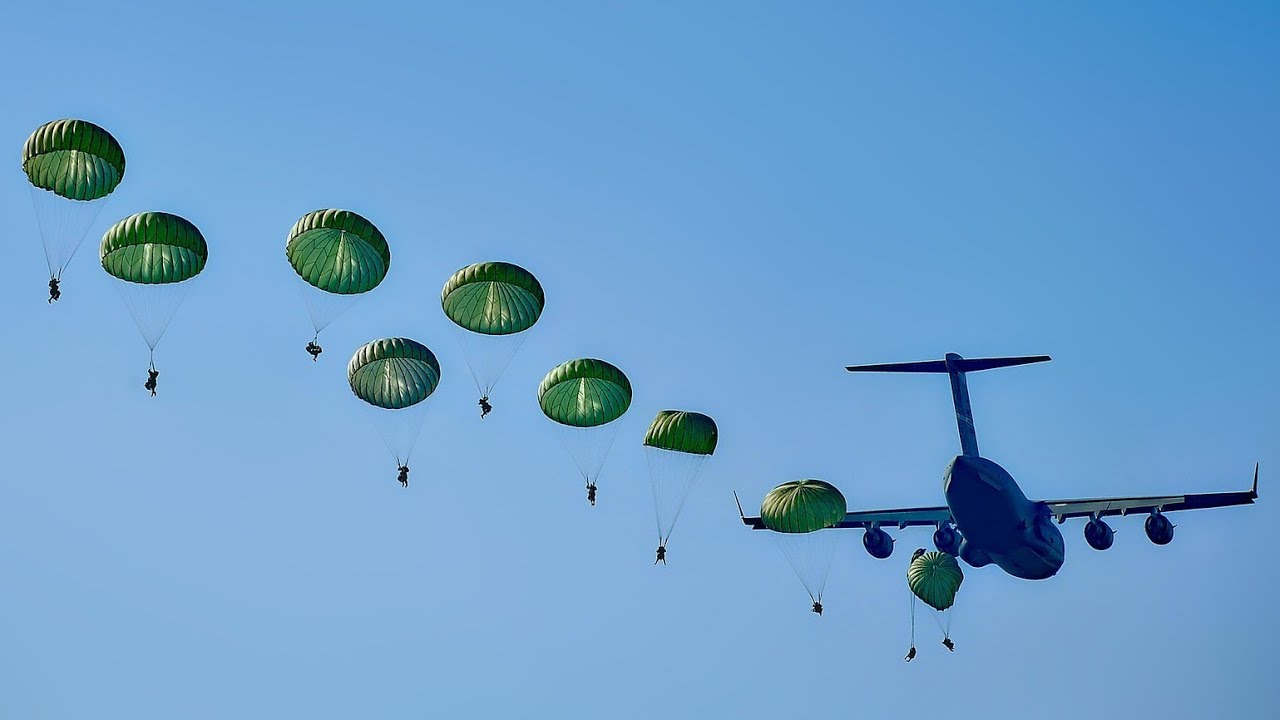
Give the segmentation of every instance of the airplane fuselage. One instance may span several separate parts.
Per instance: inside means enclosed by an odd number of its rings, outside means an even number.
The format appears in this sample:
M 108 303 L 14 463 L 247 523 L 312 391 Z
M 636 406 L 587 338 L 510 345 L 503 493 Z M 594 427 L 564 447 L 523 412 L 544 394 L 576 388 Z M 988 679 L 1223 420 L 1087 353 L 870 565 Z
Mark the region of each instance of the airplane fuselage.
M 960 557 L 975 568 L 994 563 L 1012 576 L 1027 579 L 1046 579 L 1057 573 L 1064 561 L 1064 541 L 1047 507 L 1029 500 L 1009 473 L 994 461 L 975 455 L 959 455 L 947 467 L 944 477 L 944 494 L 953 519 L 964 539 L 960 547 Z

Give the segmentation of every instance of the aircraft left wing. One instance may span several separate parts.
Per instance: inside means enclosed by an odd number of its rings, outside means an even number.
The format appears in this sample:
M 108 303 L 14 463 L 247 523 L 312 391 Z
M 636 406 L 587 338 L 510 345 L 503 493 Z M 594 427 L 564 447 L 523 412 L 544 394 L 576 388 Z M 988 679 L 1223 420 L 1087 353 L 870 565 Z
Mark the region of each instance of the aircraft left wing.
M 848 529 L 852 528 L 891 527 L 903 528 L 917 526 L 929 526 L 934 527 L 951 522 L 951 513 L 946 506 L 850 512 L 844 518 L 832 527 Z M 745 516 L 739 503 L 739 509 L 742 520 L 748 527 L 758 530 L 766 529 L 761 518 Z
M 1121 516 L 1133 513 L 1167 512 L 1224 507 L 1253 504 L 1257 497 L 1258 467 L 1256 464 L 1252 489 L 1248 491 L 1138 497 L 1120 497 L 1045 501 L 1046 505 L 1060 524 L 1070 518 L 1100 516 Z

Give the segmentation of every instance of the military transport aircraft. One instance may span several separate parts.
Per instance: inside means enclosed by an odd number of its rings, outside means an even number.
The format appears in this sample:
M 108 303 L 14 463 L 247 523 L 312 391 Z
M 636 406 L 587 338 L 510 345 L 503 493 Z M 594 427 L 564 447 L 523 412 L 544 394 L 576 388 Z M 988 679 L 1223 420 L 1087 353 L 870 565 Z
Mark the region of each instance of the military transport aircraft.
M 958 556 L 971 566 L 980 567 L 993 563 L 1012 576 L 1027 579 L 1046 579 L 1057 573 L 1064 561 L 1064 541 L 1053 520 L 1061 524 L 1068 518 L 1089 517 L 1083 533 L 1089 545 L 1098 551 L 1110 548 L 1114 540 L 1114 533 L 1103 517 L 1148 512 L 1144 530 L 1151 541 L 1162 546 L 1172 541 L 1174 526 L 1164 514 L 1168 512 L 1252 504 L 1257 497 L 1258 469 L 1256 463 L 1251 491 L 1138 497 L 1120 497 L 1030 502 L 1005 468 L 979 454 L 965 374 L 969 372 L 1049 361 L 1049 356 L 967 359 L 949 352 L 944 360 L 852 366 L 846 369 L 851 372 L 945 373 L 949 375 L 962 452 L 946 467 L 943 483 L 946 506 L 851 512 L 833 527 L 864 529 L 863 544 L 870 555 L 883 560 L 891 555 L 894 541 L 883 527 L 935 526 L 933 540 L 937 549 Z M 743 517 L 744 523 L 754 529 L 766 529 L 760 517 Z

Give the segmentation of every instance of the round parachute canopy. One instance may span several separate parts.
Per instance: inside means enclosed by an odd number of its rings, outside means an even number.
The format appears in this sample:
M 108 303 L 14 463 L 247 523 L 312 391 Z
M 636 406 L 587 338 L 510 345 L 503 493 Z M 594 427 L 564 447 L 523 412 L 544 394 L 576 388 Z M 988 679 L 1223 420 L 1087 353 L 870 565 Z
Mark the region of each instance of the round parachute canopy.
M 843 519 L 847 511 L 846 500 L 840 491 L 832 485 L 822 480 L 807 479 L 785 483 L 771 490 L 764 499 L 761 506 L 761 518 L 767 529 L 782 533 L 808 533 L 831 527 Z
M 907 574 L 908 584 L 912 593 L 921 600 L 938 611 L 942 611 L 952 606 L 957 592 L 963 582 L 963 573 L 955 557 L 945 552 L 931 551 L 922 554 L 912 560 Z
M 148 285 L 182 282 L 198 275 L 205 267 L 208 256 L 207 244 L 199 230 L 183 217 L 163 212 L 145 212 L 130 216 L 116 223 L 104 234 L 100 248 L 100 257 L 103 268 L 114 277 L 127 282 Z
M 521 332 L 533 326 L 542 312 L 545 298 L 541 285 L 531 273 L 516 265 L 503 262 L 483 262 L 464 267 L 450 277 L 443 288 L 441 302 L 446 316 L 456 324 L 469 331 L 487 335 L 507 335 Z
M 712 418 L 702 413 L 670 410 L 663 410 L 658 413 L 648 429 L 644 438 L 643 445 L 676 452 L 700 455 L 710 455 L 714 453 L 718 437 L 716 424 Z
M 597 427 L 616 420 L 626 412 L 632 400 L 631 384 L 623 372 L 612 364 L 599 359 L 576 359 L 564 363 L 550 371 L 541 382 L 538 391 L 539 404 L 545 415 L 552 420 L 563 425 L 581 428 Z
M 391 258 L 388 243 L 380 231 L 368 219 L 348 210 L 327 209 L 310 212 L 299 219 L 288 233 L 286 255 L 295 272 L 309 284 L 325 292 L 343 295 L 359 294 L 374 289 L 386 277 Z
M 36 129 L 26 141 L 23 148 L 22 167 L 32 185 L 70 200 L 89 201 L 99 199 L 111 193 L 121 181 L 125 170 L 125 157 L 119 142 L 106 130 L 90 122 L 74 119 L 63 119 L 50 122 Z
M 441 378 L 441 371 L 437 359 L 429 348 L 413 340 L 405 338 L 389 338 L 372 341 L 356 351 L 348 366 L 348 378 L 353 393 L 362 400 L 377 407 L 396 410 L 412 406 L 424 400 L 434 392 Z

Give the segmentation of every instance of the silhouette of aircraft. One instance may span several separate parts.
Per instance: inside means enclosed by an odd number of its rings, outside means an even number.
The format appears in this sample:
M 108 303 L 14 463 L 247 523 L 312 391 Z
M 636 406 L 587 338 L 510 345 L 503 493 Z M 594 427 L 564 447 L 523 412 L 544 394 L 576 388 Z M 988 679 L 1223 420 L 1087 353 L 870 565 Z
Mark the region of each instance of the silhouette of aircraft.
M 934 526 L 933 542 L 937 549 L 957 556 L 973 567 L 995 564 L 1013 577 L 1044 580 L 1056 574 L 1064 562 L 1064 537 L 1055 525 L 1072 518 L 1090 518 L 1083 531 L 1087 542 L 1095 550 L 1107 550 L 1114 543 L 1114 531 L 1102 518 L 1139 513 L 1148 513 L 1144 526 L 1147 537 L 1158 546 L 1170 543 L 1175 527 L 1165 514 L 1173 512 L 1253 504 L 1257 497 L 1258 467 L 1256 463 L 1251 491 L 1132 497 L 1116 497 L 1039 501 L 1029 501 L 1008 471 L 979 453 L 965 373 L 1049 361 L 1049 356 L 967 359 L 949 352 L 943 360 L 851 366 L 846 368 L 849 372 L 944 373 L 949 375 L 962 452 L 946 466 L 943 484 L 946 506 L 849 512 L 834 528 L 864 528 L 863 545 L 871 556 L 882 559 L 890 557 L 895 542 L 883 528 L 896 527 Z M 760 517 L 746 517 L 738 503 L 743 522 L 754 530 L 767 529 Z

